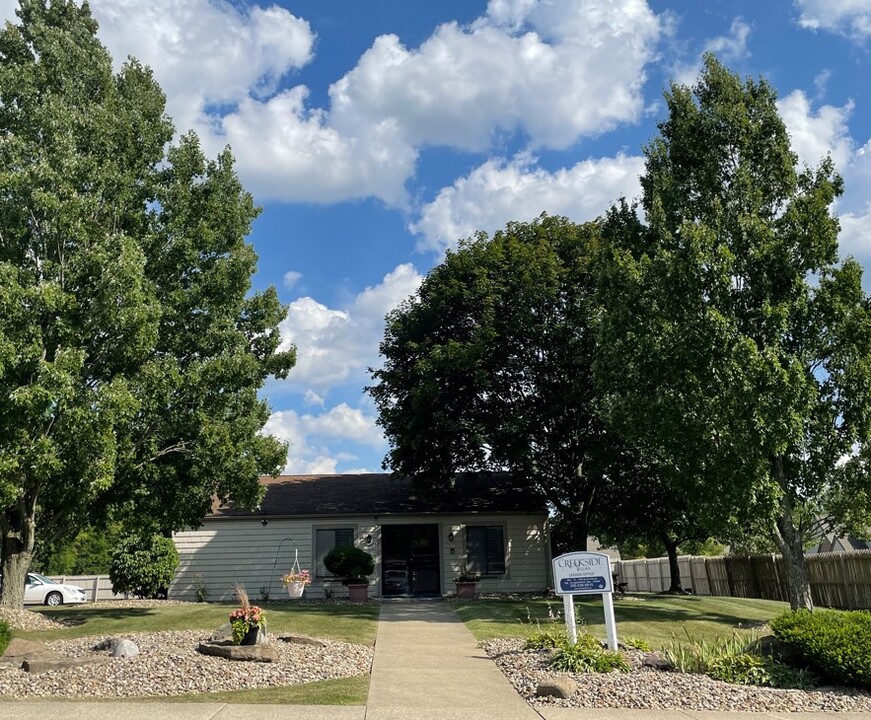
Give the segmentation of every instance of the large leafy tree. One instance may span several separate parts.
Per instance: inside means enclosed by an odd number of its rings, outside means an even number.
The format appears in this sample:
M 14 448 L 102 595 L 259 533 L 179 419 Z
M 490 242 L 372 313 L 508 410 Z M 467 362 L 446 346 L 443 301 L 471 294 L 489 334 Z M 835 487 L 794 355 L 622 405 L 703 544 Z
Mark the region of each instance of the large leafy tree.
M 204 160 L 194 136 L 186 136 L 167 152 L 174 128 L 164 114 L 164 98 L 150 71 L 131 60 L 115 75 L 88 8 L 67 0 L 21 0 L 18 24 L 0 30 L 0 540 L 2 544 L 2 605 L 20 605 L 37 531 L 50 540 L 80 523 L 109 512 L 126 521 L 166 531 L 201 518 L 213 493 L 253 504 L 258 496 L 257 474 L 276 472 L 284 457 L 281 444 L 259 435 L 268 409 L 255 395 L 267 374 L 284 375 L 293 363 L 293 353 L 277 353 L 277 325 L 283 313 L 274 291 L 248 295 L 256 257 L 244 240 L 256 210 L 236 179 L 229 152 L 212 162 Z
M 389 315 L 381 349 L 384 365 L 373 373 L 376 384 L 369 389 L 378 407 L 380 423 L 391 445 L 384 467 L 415 479 L 420 487 L 431 492 L 449 487 L 454 472 L 480 470 L 508 470 L 538 489 L 567 523 L 573 548 L 585 548 L 590 516 L 603 485 L 613 480 L 625 458 L 624 448 L 602 423 L 591 371 L 596 352 L 593 261 L 597 247 L 598 225 L 574 225 L 564 218 L 544 216 L 533 223 L 513 223 L 491 237 L 483 234 L 464 242 L 427 276 L 418 292 Z
M 829 211 L 843 184 L 827 158 L 816 167 L 797 170 L 787 131 L 777 112 L 775 91 L 764 81 L 743 81 L 710 57 L 695 88 L 673 85 L 667 94 L 668 116 L 647 148 L 642 200 L 643 216 L 626 205 L 614 209 L 603 227 L 611 246 L 611 262 L 603 265 L 601 359 L 596 371 L 601 386 L 611 393 L 611 417 L 624 433 L 658 453 L 685 499 L 738 526 L 765 523 L 787 562 L 789 599 L 793 608 L 812 606 L 803 548 L 810 535 L 822 528 L 842 530 L 868 522 L 868 475 L 865 468 L 871 406 L 871 317 L 857 262 L 838 259 L 838 221 Z

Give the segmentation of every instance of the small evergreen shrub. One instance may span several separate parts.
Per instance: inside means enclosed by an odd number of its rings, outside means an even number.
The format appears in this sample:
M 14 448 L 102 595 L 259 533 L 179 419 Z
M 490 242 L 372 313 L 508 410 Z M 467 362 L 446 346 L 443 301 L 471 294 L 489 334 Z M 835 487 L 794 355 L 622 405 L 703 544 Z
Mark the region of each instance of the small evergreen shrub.
M 204 581 L 203 573 L 199 572 L 194 577 L 194 593 L 196 602 L 201 603 L 207 602 L 210 595 L 210 592 Z
M 803 611 L 785 613 L 772 620 L 771 625 L 775 636 L 796 653 L 822 675 L 847 685 L 871 688 L 871 613 L 863 611 L 838 612 L 818 610 L 813 612 Z
M 342 578 L 343 584 L 364 584 L 368 582 L 368 577 L 374 572 L 375 564 L 372 555 L 354 546 L 338 546 L 330 550 L 324 558 L 324 564 L 330 572 Z
M 601 673 L 615 671 L 628 672 L 631 668 L 619 652 L 608 651 L 603 648 L 600 642 L 591 635 L 584 633 L 579 635 L 577 643 L 571 644 L 567 638 L 561 644 L 551 663 L 551 667 L 557 670 L 578 673 L 594 672 Z
M 0 620 L 0 656 L 2 656 L 11 640 L 12 635 L 10 627 L 7 622 Z
M 179 557 L 172 539 L 157 535 L 147 538 L 127 537 L 120 542 L 113 554 L 109 572 L 114 593 L 129 593 L 139 598 L 156 598 L 164 595 L 172 580 L 179 561 Z

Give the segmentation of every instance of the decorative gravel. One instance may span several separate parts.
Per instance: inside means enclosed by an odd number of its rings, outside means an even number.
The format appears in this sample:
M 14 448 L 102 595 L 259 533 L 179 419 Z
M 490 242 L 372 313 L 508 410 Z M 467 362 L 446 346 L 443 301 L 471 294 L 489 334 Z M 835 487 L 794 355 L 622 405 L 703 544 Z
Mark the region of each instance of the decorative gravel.
M 0 619 L 8 623 L 10 627 L 17 629 L 26 631 L 49 630 L 54 630 L 65 627 L 63 623 L 49 618 L 41 614 L 27 610 L 6 608 L 0 608 Z
M 374 649 L 364 646 L 322 640 L 324 647 L 284 642 L 274 636 L 271 640 L 281 659 L 275 663 L 241 662 L 202 655 L 196 651 L 198 644 L 209 637 L 208 631 L 167 631 L 154 633 L 131 633 L 117 636 L 130 639 L 139 646 L 140 656 L 128 659 L 114 659 L 110 662 L 33 675 L 14 668 L 0 669 L 0 697 L 112 697 L 161 696 L 285 686 L 320 680 L 369 674 Z M 96 652 L 91 649 L 107 636 L 94 636 L 71 640 L 59 640 L 46 644 L 61 657 L 107 656 L 107 652 Z
M 732 685 L 697 674 L 687 674 L 641 667 L 644 652 L 626 651 L 625 656 L 633 667 L 630 673 L 586 674 L 566 674 L 578 684 L 578 691 L 569 699 L 539 698 L 534 695 L 538 682 L 557 675 L 564 675 L 548 669 L 548 651 L 526 651 L 522 639 L 500 639 L 483 643 L 484 648 L 523 697 L 533 706 L 556 705 L 565 707 L 756 711 L 760 712 L 871 711 L 871 696 L 868 692 L 844 688 L 819 688 L 812 691 L 788 690 Z

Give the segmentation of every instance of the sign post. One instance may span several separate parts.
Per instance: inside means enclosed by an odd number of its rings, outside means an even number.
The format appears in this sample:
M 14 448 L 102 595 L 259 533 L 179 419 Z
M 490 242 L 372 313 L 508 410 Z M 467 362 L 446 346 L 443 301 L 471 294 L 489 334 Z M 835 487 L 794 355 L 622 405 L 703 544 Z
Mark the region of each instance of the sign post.
M 612 596 L 613 582 L 609 557 L 603 553 L 587 552 L 571 552 L 552 559 L 555 593 L 563 596 L 567 632 L 572 643 L 577 643 L 577 628 L 574 607 L 573 595 L 601 594 L 603 598 L 607 643 L 610 650 L 617 650 L 617 638 Z

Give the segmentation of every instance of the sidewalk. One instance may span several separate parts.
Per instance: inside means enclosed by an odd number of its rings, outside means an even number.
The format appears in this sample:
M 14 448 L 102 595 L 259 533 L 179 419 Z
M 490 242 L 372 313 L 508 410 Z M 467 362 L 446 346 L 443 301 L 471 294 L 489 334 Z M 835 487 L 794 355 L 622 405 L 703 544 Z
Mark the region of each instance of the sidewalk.
M 662 710 L 586 709 L 550 707 L 533 709 L 515 691 L 496 666 L 477 646 L 473 637 L 449 606 L 442 602 L 389 601 L 382 603 L 367 707 L 210 704 L 46 701 L 44 702 L 0 702 L 0 720 L 28 720 L 32 718 L 62 718 L 66 720 L 540 720 L 745 720 L 871 720 L 871 713 L 759 713 Z

